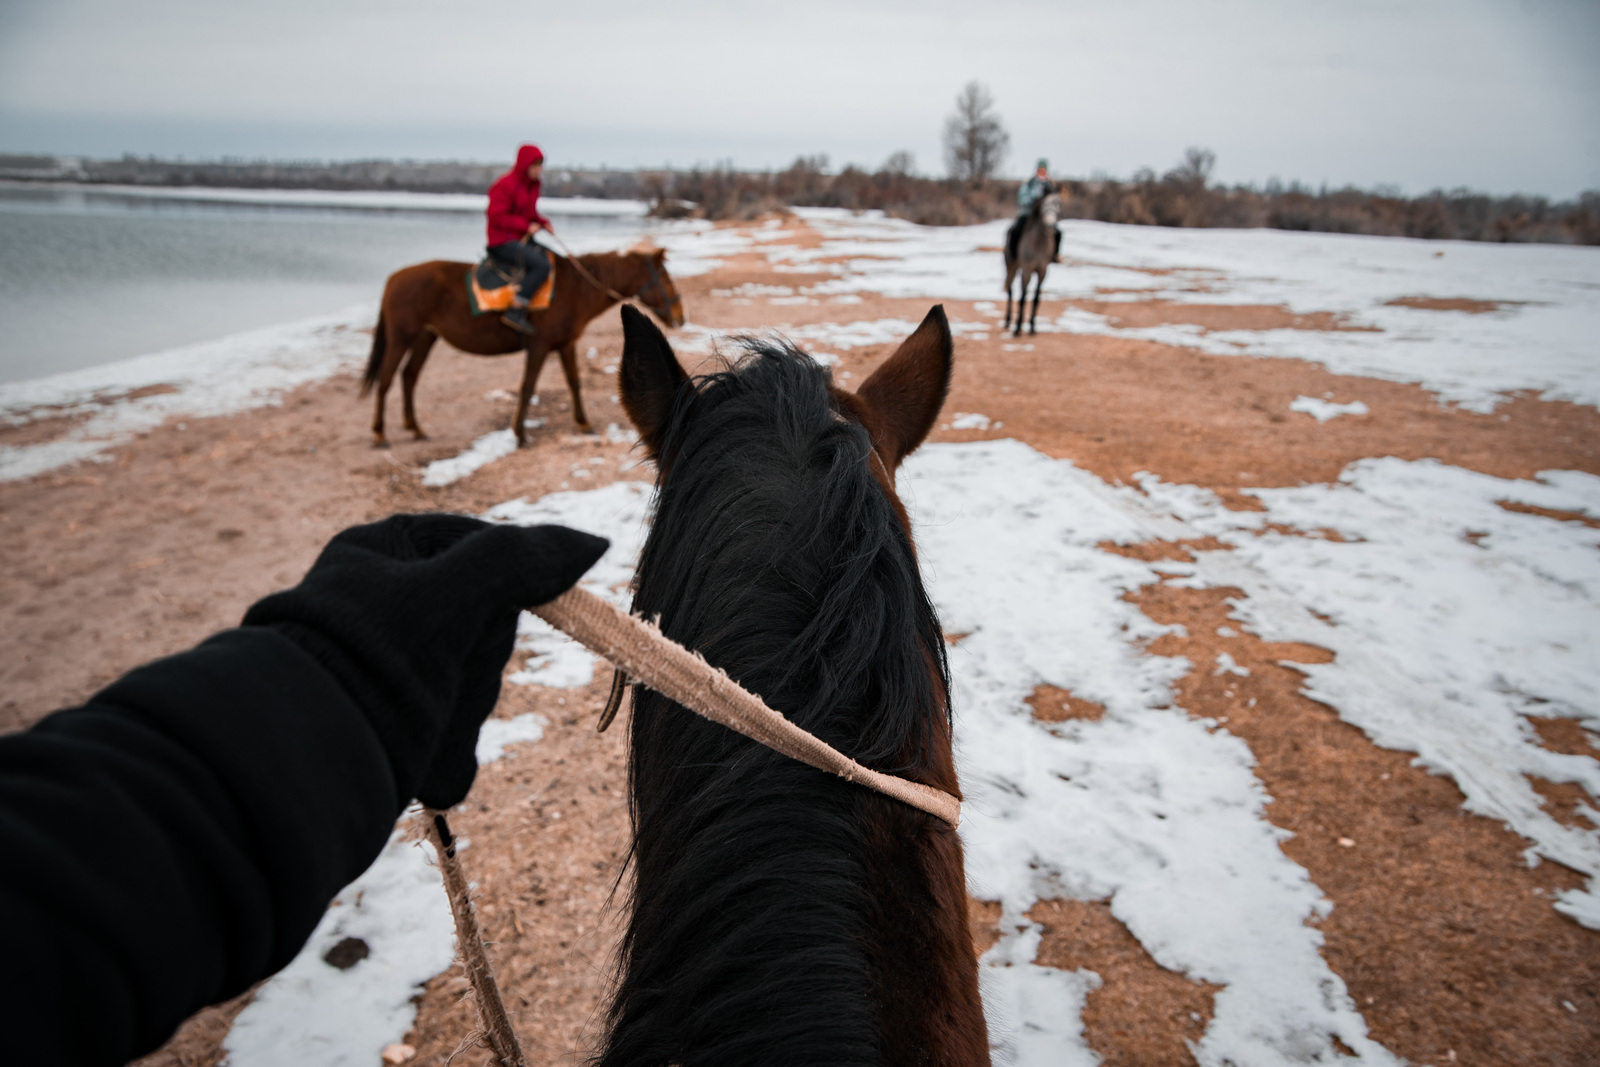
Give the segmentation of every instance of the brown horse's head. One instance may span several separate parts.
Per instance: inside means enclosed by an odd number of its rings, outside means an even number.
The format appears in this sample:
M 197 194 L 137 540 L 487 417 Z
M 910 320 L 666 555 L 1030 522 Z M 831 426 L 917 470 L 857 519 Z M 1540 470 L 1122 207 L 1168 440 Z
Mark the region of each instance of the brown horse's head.
M 625 258 L 638 275 L 638 286 L 633 293 L 662 323 L 671 328 L 681 327 L 687 322 L 682 300 L 664 265 L 666 251 L 662 249 L 634 249 L 625 254 Z
M 909 532 L 904 510 L 894 490 L 894 473 L 907 455 L 917 448 L 932 428 L 948 391 L 952 362 L 952 337 L 942 305 L 935 305 L 908 339 L 852 394 L 830 383 L 828 393 L 840 415 L 865 427 L 872 443 L 870 470 L 894 504 Z M 625 347 L 621 370 L 621 397 L 625 410 L 657 464 L 663 463 L 663 434 L 689 378 L 663 335 L 642 317 L 624 312 Z
M 949 385 L 953 344 L 942 308 L 934 307 L 916 331 L 853 393 L 838 388 L 825 368 L 788 344 L 752 339 L 742 359 L 691 378 L 658 328 L 641 311 L 622 307 L 625 342 L 620 374 L 622 404 L 658 468 L 655 515 L 638 563 L 634 608 L 758 695 L 792 722 L 868 766 L 959 794 L 951 748 L 948 670 L 939 620 L 921 580 L 905 510 L 894 492 L 894 471 L 933 426 Z M 629 796 L 634 828 L 632 904 L 601 1066 L 656 1062 L 988 1063 L 987 1042 L 967 913 L 960 843 L 952 828 L 930 815 L 772 752 L 645 689 L 636 689 L 630 725 Z

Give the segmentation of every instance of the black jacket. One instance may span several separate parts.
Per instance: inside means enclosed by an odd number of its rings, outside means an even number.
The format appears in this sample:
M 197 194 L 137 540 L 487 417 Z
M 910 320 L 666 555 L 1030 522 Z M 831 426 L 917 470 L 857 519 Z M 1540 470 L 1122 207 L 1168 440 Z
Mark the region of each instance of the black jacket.
M 236 995 L 289 963 L 308 938 L 332 897 L 376 859 L 407 799 L 398 796 L 391 764 L 371 724 L 331 674 L 296 643 L 269 627 L 226 631 L 190 651 L 138 668 L 80 707 L 55 713 L 27 731 L 0 739 L 0 1062 L 23 1064 L 119 1064 L 157 1048 L 193 1011 Z

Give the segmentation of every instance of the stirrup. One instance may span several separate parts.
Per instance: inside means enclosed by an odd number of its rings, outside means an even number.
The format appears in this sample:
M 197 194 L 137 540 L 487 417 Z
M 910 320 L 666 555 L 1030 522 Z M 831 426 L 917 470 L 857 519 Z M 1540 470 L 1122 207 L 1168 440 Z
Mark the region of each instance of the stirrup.
M 527 319 L 526 308 L 513 308 L 501 316 L 502 321 L 516 331 L 529 337 L 536 336 L 537 328 Z

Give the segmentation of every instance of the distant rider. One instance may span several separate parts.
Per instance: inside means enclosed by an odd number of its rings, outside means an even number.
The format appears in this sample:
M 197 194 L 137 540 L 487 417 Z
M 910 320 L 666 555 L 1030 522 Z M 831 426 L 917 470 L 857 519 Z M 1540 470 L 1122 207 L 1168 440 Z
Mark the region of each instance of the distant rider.
M 1018 253 L 1018 245 L 1025 225 L 1038 203 L 1056 190 L 1056 184 L 1050 179 L 1048 159 L 1039 158 L 1034 176 L 1020 186 L 1018 193 L 1018 216 L 1007 234 L 1007 246 L 1010 256 L 1014 260 Z M 1054 234 L 1053 262 L 1060 262 L 1060 247 L 1061 235 L 1058 228 Z
M 526 317 L 530 299 L 552 270 L 548 254 L 532 238 L 540 229 L 553 230 L 551 223 L 537 210 L 544 156 L 538 145 L 526 144 L 519 147 L 515 165 L 490 187 L 487 214 L 487 250 L 490 256 L 505 267 L 522 272 L 522 280 L 511 309 L 502 319 L 521 333 L 532 335 L 536 330 Z

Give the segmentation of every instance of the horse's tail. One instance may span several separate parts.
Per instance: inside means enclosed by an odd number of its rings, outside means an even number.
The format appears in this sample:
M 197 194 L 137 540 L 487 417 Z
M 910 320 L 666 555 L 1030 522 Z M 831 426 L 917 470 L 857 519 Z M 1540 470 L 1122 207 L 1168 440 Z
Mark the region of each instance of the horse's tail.
M 364 397 L 371 391 L 378 381 L 386 352 L 387 337 L 386 324 L 381 310 L 374 331 L 372 346 L 359 394 Z

